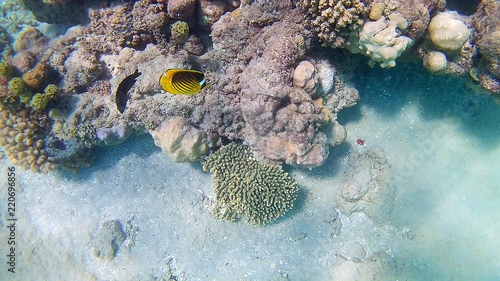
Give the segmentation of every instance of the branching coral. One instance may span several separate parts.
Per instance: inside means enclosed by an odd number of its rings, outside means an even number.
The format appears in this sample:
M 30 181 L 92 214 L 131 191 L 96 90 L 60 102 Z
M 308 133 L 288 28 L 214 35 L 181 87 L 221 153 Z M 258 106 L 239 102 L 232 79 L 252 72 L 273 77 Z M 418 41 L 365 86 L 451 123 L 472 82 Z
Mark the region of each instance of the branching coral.
M 300 5 L 306 10 L 314 31 L 324 44 L 331 47 L 342 47 L 351 43 L 347 40 L 351 31 L 356 30 L 363 24 L 363 18 L 367 16 L 369 11 L 363 0 L 301 0 Z
M 223 147 L 203 160 L 203 169 L 212 171 L 213 187 L 216 197 L 216 204 L 213 210 L 213 216 L 228 221 L 233 221 L 243 214 L 248 222 L 255 225 L 264 225 L 273 221 L 293 207 L 298 187 L 294 179 L 284 172 L 280 167 L 261 163 L 254 159 L 250 150 L 245 146 L 232 143 Z

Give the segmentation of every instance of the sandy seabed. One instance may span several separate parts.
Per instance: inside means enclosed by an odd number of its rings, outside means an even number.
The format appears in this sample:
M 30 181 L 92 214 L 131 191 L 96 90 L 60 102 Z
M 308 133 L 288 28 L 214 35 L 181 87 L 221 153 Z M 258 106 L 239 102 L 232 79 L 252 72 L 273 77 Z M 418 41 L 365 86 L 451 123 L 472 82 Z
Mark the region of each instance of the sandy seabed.
M 5 158 L 0 169 L 1 178 L 0 280 L 334 280 L 370 279 L 379 280 L 498 280 L 500 276 L 500 241 L 497 236 L 500 231 L 500 195 L 498 191 L 500 179 L 500 107 L 487 96 L 481 96 L 467 89 L 462 79 L 426 75 L 424 69 L 413 64 L 400 64 L 394 69 L 385 70 L 364 68 L 357 71 L 356 87 L 360 90 L 361 100 L 355 107 L 340 112 L 339 120 L 348 130 L 348 140 L 333 150 L 324 166 L 309 171 L 285 167 L 297 180 L 301 188 L 294 209 L 275 222 L 264 227 L 252 226 L 243 221 L 230 223 L 212 218 L 213 195 L 210 174 L 202 171 L 200 163 L 176 164 L 164 155 L 149 136 L 133 137 L 121 145 L 96 149 L 96 164 L 76 174 L 59 169 L 46 175 L 22 171 L 17 172 L 16 217 L 16 274 L 8 273 L 7 259 L 9 231 L 7 227 L 7 169 L 10 165 Z M 360 212 L 347 216 L 338 211 L 336 205 L 337 196 L 344 181 L 350 152 L 367 150 L 374 146 L 382 146 L 391 165 L 396 191 L 393 208 L 386 222 L 376 223 Z M 365 146 L 357 145 L 357 139 L 364 139 Z M 381 257 L 385 262 L 372 265 Z

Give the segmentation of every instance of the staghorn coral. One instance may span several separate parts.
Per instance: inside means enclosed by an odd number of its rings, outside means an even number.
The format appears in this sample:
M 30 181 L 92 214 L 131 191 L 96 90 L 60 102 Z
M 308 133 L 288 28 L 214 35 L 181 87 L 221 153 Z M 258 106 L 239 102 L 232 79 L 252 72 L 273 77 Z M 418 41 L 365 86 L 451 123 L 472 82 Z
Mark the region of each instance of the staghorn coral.
M 201 132 L 189 124 L 187 120 L 182 117 L 174 117 L 162 124 L 159 129 L 150 132 L 153 137 L 156 146 L 162 148 L 163 152 L 177 163 L 180 163 L 198 160 L 202 155 L 206 154 L 208 150 L 207 139 L 204 133 Z
M 18 111 L 11 111 L 0 104 L 0 144 L 8 157 L 12 163 L 31 171 L 44 173 L 51 169 L 53 166 L 45 151 L 43 137 L 44 131 L 48 124 L 46 115 L 37 113 L 28 108 L 23 108 Z
M 210 155 L 202 161 L 203 169 L 212 171 L 213 187 L 216 198 L 216 203 L 212 213 L 216 217 L 228 221 L 233 221 L 241 215 L 245 216 L 246 221 L 255 225 L 264 225 L 277 219 L 293 207 L 298 187 L 294 179 L 284 172 L 281 167 L 261 163 L 254 159 L 251 152 L 247 147 L 233 142 Z
M 364 23 L 363 18 L 366 18 L 369 12 L 368 8 L 363 1 L 357 0 L 303 0 L 298 4 L 306 11 L 312 28 L 314 32 L 325 45 L 333 48 L 340 47 L 344 47 L 350 45 L 349 34 L 353 31 L 357 30 Z

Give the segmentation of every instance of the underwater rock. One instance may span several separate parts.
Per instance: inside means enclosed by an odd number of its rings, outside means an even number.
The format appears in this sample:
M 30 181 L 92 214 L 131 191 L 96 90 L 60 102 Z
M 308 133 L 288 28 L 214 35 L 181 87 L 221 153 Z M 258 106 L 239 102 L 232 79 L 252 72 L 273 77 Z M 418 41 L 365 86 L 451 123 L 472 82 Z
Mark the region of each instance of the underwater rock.
M 44 140 L 45 144 L 45 149 L 47 157 L 51 157 L 52 161 L 63 166 L 63 167 L 73 171 L 77 172 L 79 168 L 89 167 L 88 166 L 93 163 L 94 158 L 92 154 L 92 150 L 76 137 L 67 138 L 62 138 L 57 136 L 53 134 L 49 134 Z
M 303 89 L 312 96 L 316 93 L 316 91 L 318 84 L 318 75 L 316 71 L 315 67 L 311 62 L 307 61 L 302 61 L 295 69 L 293 76 L 293 86 L 304 88 Z
M 207 138 L 204 133 L 192 126 L 187 120 L 182 117 L 174 117 L 163 123 L 160 128 L 150 132 L 154 140 L 156 146 L 162 148 L 163 152 L 173 160 L 178 163 L 180 163 L 199 160 L 200 156 L 206 154 L 208 150 Z
M 188 20 L 192 18 L 194 13 L 196 0 L 169 0 L 167 8 L 168 14 L 171 18 L 179 20 Z
M 345 173 L 346 181 L 337 197 L 338 208 L 344 214 L 348 216 L 356 212 L 363 212 L 372 220 L 379 223 L 385 223 L 391 212 L 396 190 L 391 173 L 391 168 L 385 156 L 385 151 L 380 147 L 376 146 L 363 153 L 356 151 L 352 151 L 349 156 L 348 164 L 348 168 Z
M 376 252 L 369 257 L 359 262 L 352 260 L 344 260 L 341 264 L 334 267 L 332 272 L 333 278 L 332 280 L 340 281 L 363 280 L 396 280 L 396 273 L 397 275 L 396 265 L 392 257 L 383 252 Z
M 104 142 L 107 146 L 115 145 L 119 144 L 125 141 L 131 135 L 133 131 L 131 127 L 123 125 L 120 124 L 110 128 L 98 128 L 96 131 L 96 136 L 99 140 Z
M 125 241 L 126 237 L 121 224 L 118 220 L 111 220 L 103 223 L 97 232 L 93 237 L 90 244 L 92 245 L 92 254 L 96 259 L 106 261 L 110 261 L 114 259 L 116 255 L 120 248 L 121 244 Z
M 85 0 L 71 0 L 73 1 L 65 0 L 21 0 L 27 9 L 31 10 L 36 19 L 36 20 L 52 24 L 59 24 L 74 25 L 83 23 L 88 19 L 84 8 Z
M 481 55 L 479 62 L 476 62 L 477 68 L 477 74 L 475 76 L 479 81 L 482 87 L 492 93 L 496 94 L 500 93 L 500 23 L 497 18 L 500 18 L 500 1 L 487 0 L 480 3 L 476 13 L 472 16 L 475 22 L 476 31 L 476 44 Z

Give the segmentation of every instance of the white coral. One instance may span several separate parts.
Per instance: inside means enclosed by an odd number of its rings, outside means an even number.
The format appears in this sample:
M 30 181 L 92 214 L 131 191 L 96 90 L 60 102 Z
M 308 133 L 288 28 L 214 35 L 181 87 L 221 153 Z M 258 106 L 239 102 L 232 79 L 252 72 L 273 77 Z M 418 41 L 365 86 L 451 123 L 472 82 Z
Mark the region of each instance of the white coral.
M 389 16 L 389 22 L 387 23 L 385 17 L 382 17 L 378 20 L 374 22 L 368 22 L 364 24 L 359 36 L 359 47 L 366 55 L 370 56 L 373 62 L 380 62 L 381 68 L 392 67 L 396 65 L 395 61 L 408 46 L 412 44 L 412 39 L 408 37 L 399 35 L 398 30 L 404 30 L 407 26 L 407 22 L 400 14 L 396 13 Z

